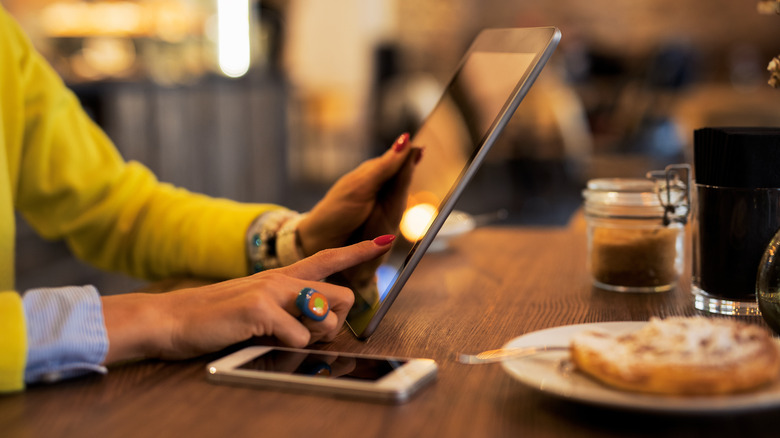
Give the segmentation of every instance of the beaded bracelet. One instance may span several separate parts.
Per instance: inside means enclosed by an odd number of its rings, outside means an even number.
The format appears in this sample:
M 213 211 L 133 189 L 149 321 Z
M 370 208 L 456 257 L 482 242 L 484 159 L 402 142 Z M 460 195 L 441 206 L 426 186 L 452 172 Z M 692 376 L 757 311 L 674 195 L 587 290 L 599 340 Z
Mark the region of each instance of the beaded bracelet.
M 303 258 L 302 250 L 298 241 L 296 231 L 298 223 L 303 219 L 304 215 L 288 210 L 275 210 L 260 215 L 249 227 L 246 234 L 248 267 L 249 274 L 289 265 Z

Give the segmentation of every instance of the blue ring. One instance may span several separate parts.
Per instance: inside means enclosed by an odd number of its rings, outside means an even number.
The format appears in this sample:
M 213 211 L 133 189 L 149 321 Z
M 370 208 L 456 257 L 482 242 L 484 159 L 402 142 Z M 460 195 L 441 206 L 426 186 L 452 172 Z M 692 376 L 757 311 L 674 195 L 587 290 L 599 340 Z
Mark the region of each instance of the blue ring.
M 312 288 L 306 287 L 301 290 L 298 295 L 295 302 L 297 308 L 301 311 L 303 315 L 315 321 L 323 321 L 329 313 L 329 306 L 325 297 L 319 292 Z M 320 295 L 324 301 L 324 310 L 319 314 L 312 310 L 312 305 L 311 300 L 314 294 Z

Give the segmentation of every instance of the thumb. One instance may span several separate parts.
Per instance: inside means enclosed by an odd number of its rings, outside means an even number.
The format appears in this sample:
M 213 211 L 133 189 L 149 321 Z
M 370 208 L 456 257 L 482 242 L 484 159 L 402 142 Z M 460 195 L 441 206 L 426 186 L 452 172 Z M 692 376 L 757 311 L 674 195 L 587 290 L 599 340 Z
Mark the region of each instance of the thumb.
M 317 281 L 356 265 L 375 259 L 388 251 L 391 247 L 391 243 L 395 239 L 395 235 L 383 235 L 371 241 L 364 241 L 351 245 L 339 248 L 334 248 L 322 250 L 311 256 L 289 266 L 278 269 L 289 276 L 305 280 L 313 280 Z

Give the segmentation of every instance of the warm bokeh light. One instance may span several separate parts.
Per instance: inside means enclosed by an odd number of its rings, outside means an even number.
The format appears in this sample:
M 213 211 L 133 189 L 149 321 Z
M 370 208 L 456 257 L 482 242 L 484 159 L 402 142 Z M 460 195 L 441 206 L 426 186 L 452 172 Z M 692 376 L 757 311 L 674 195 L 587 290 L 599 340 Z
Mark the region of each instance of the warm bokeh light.
M 133 67 L 137 55 L 132 41 L 124 38 L 103 37 L 85 38 L 81 53 L 73 59 L 72 68 L 81 78 L 100 79 L 109 76 L 120 77 Z
M 415 242 L 423 237 L 428 229 L 430 224 L 437 212 L 437 208 L 433 205 L 428 203 L 420 203 L 409 208 L 405 211 L 400 224 L 400 230 L 403 236 L 410 242 Z
M 434 193 L 429 191 L 417 191 L 408 196 L 407 206 L 413 206 L 419 204 L 430 204 L 434 206 L 438 206 L 441 201 L 440 197 Z
M 250 12 L 248 0 L 218 0 L 217 7 L 218 33 L 218 61 L 220 69 L 227 77 L 240 77 L 248 72 L 250 64 Z
M 112 3 L 68 3 L 60 2 L 49 5 L 42 12 L 42 27 L 48 35 L 64 37 L 101 35 L 102 36 L 137 36 L 145 33 L 142 9 L 138 4 L 120 1 Z
M 99 2 L 90 3 L 84 2 L 53 2 L 44 8 L 41 15 L 41 28 L 48 37 L 97 37 L 157 38 L 170 43 L 180 42 L 189 35 L 197 34 L 202 26 L 203 15 L 197 6 L 179 1 L 171 0 L 142 3 L 127 1 Z

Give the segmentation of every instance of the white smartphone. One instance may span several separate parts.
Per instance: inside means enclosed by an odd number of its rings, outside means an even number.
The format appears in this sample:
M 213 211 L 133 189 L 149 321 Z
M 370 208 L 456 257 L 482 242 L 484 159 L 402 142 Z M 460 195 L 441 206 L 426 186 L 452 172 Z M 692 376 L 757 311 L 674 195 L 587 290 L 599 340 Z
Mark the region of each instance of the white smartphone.
M 221 383 L 245 384 L 282 389 L 360 398 L 400 403 L 406 401 L 418 390 L 435 379 L 438 365 L 431 359 L 412 359 L 363 355 L 312 350 L 262 346 L 252 346 L 236 352 L 211 363 L 207 367 L 209 380 Z

